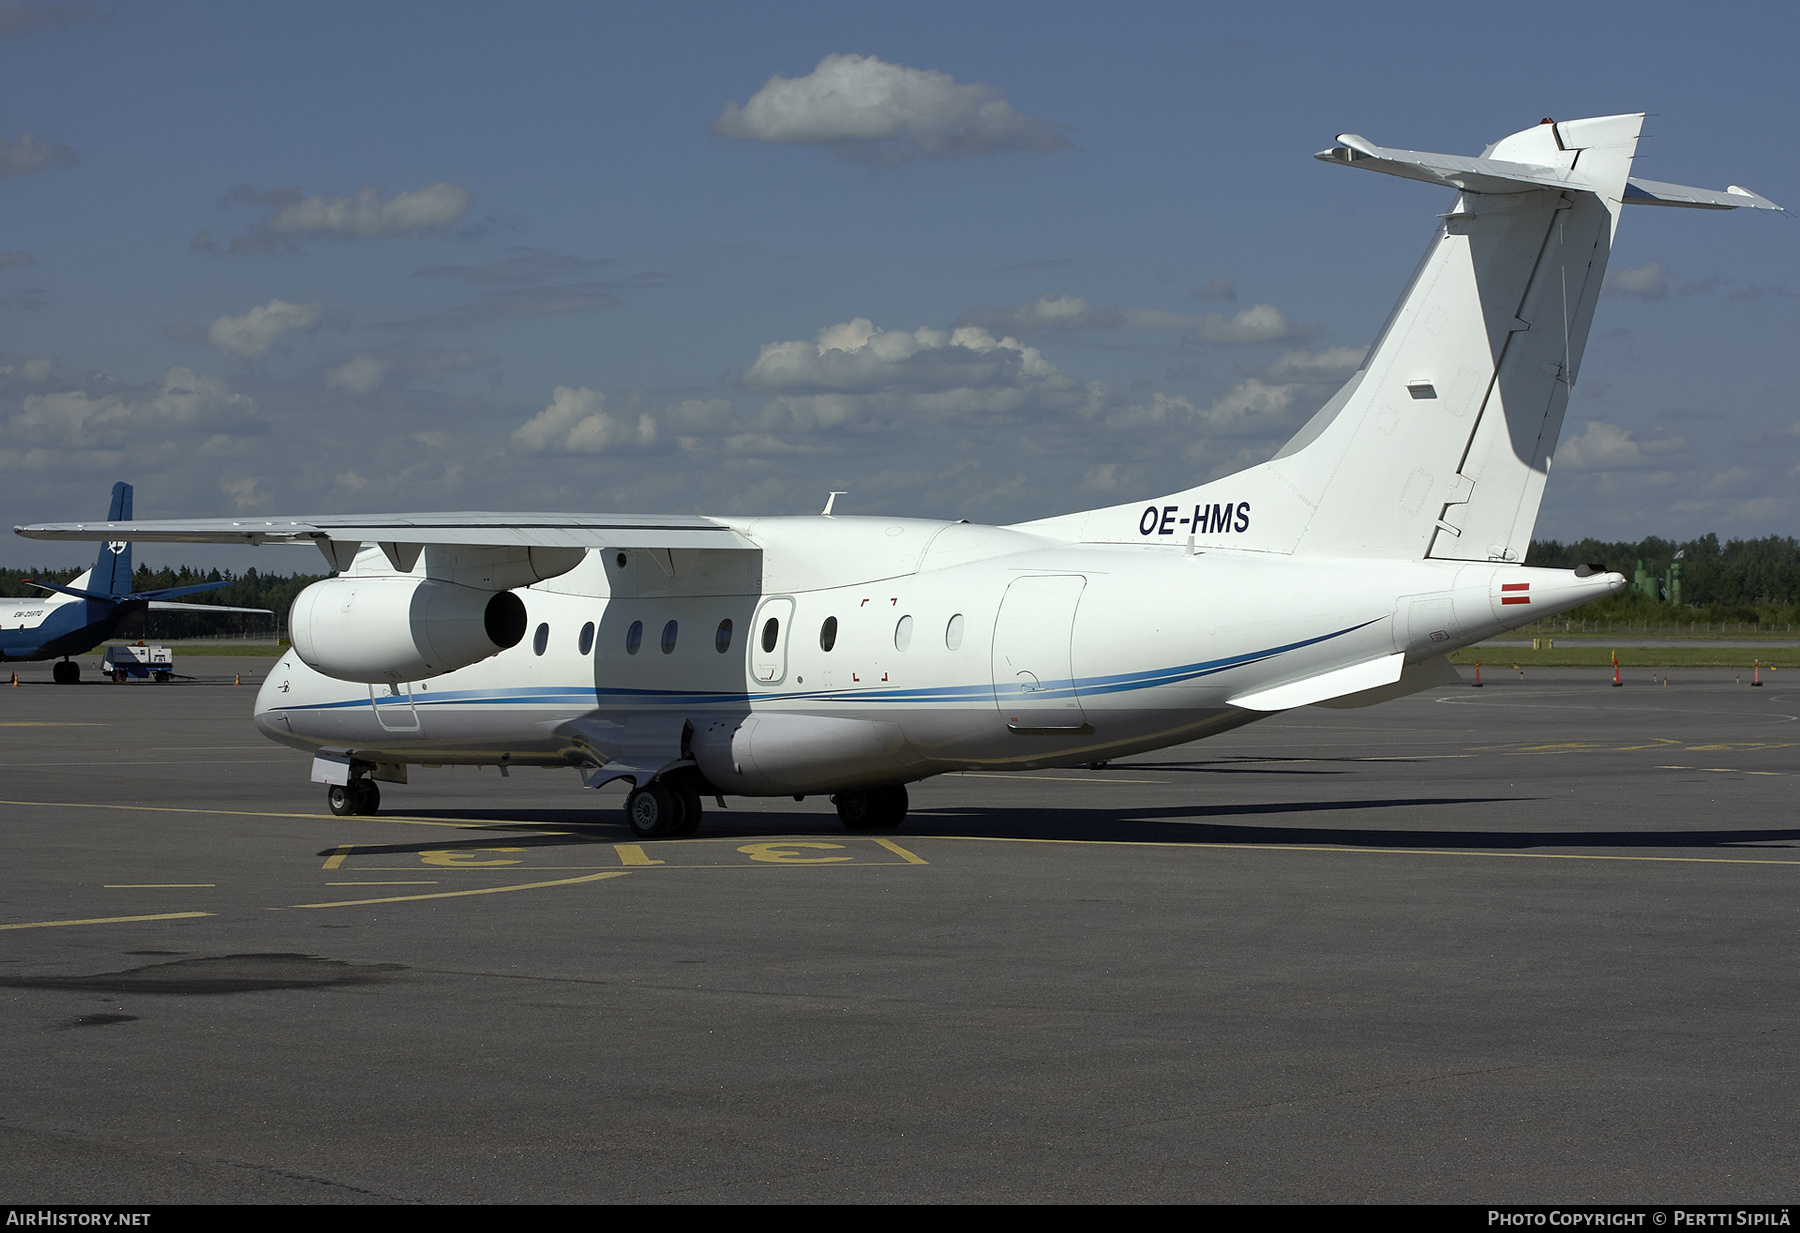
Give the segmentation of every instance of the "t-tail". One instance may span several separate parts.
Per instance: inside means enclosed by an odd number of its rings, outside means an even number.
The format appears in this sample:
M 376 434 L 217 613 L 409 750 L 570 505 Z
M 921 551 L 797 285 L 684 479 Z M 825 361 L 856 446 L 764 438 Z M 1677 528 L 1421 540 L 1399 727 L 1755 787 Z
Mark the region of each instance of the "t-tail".
M 1621 208 L 1630 203 L 1709 209 L 1781 209 L 1746 189 L 1708 190 L 1637 179 L 1630 174 L 1643 116 L 1630 114 L 1556 123 L 1549 120 L 1499 141 L 1477 158 L 1388 149 L 1347 133 L 1317 159 L 1458 189 L 1402 296 L 1357 373 L 1270 461 L 1216 481 L 1156 499 L 1029 524 L 1035 529 L 1090 542 L 1175 542 L 1312 556 L 1517 563 L 1525 557 L 1605 275 Z

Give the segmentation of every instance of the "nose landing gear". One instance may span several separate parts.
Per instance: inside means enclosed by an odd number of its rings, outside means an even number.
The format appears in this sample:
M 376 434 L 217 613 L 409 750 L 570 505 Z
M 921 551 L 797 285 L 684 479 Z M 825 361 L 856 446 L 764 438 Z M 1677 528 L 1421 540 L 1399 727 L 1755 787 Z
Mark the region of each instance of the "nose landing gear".
M 64 659 L 53 664 L 53 682 L 59 684 L 68 684 L 79 683 L 80 677 L 80 665 L 72 660 Z
M 378 813 L 380 803 L 379 789 L 374 781 L 366 778 L 357 778 L 344 785 L 333 784 L 328 787 L 327 801 L 331 814 L 338 816 L 371 815 Z

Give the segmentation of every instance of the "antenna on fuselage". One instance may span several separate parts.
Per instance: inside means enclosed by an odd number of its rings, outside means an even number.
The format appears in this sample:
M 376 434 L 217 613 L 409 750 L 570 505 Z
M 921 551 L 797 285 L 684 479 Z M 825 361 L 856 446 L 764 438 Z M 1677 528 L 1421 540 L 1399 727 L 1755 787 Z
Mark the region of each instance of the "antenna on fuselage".
M 829 493 L 827 501 L 821 513 L 821 516 L 831 516 L 836 497 L 840 495 L 847 495 L 849 490 L 834 490 Z

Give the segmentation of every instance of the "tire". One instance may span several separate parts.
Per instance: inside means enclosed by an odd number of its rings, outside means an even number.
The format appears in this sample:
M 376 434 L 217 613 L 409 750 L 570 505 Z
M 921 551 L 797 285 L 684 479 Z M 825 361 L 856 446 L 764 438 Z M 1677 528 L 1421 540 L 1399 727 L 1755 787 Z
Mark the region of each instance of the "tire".
M 79 665 L 73 662 L 64 660 L 53 663 L 53 682 L 57 684 L 72 684 L 79 682 Z
M 634 835 L 640 838 L 663 838 L 677 834 L 684 820 L 683 799 L 660 782 L 653 782 L 645 786 L 634 789 L 626 799 L 624 809 L 626 823 Z
M 154 674 L 154 679 L 159 683 L 167 683 L 171 678 L 171 673 L 160 671 Z
M 908 794 L 903 784 L 864 790 L 853 790 L 835 794 L 831 799 L 836 806 L 840 820 L 847 829 L 858 830 L 898 827 L 903 821 L 909 808 Z
M 349 786 L 356 815 L 373 815 L 379 812 L 380 804 L 380 792 L 376 783 L 369 779 L 356 779 Z
M 336 816 L 352 816 L 355 812 L 355 798 L 349 785 L 328 785 L 327 800 L 329 811 Z
M 682 808 L 682 820 L 672 834 L 681 837 L 693 836 L 699 830 L 703 815 L 703 803 L 699 791 L 690 787 L 684 789 L 678 793 Z

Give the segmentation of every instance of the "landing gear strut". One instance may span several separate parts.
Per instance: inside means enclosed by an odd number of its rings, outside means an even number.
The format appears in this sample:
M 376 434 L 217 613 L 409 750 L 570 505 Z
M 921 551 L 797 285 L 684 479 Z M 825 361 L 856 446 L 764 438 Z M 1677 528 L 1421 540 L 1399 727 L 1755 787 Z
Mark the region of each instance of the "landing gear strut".
M 909 797 L 904 785 L 839 792 L 830 798 L 835 805 L 841 821 L 847 829 L 870 829 L 899 827 L 903 821 L 909 808 Z
M 357 778 L 344 785 L 329 785 L 328 790 L 328 806 L 331 813 L 337 816 L 372 815 L 378 812 L 380 804 L 379 788 L 371 779 Z
M 80 664 L 71 660 L 66 659 L 53 664 L 53 682 L 59 684 L 69 684 L 78 683 L 80 679 Z

